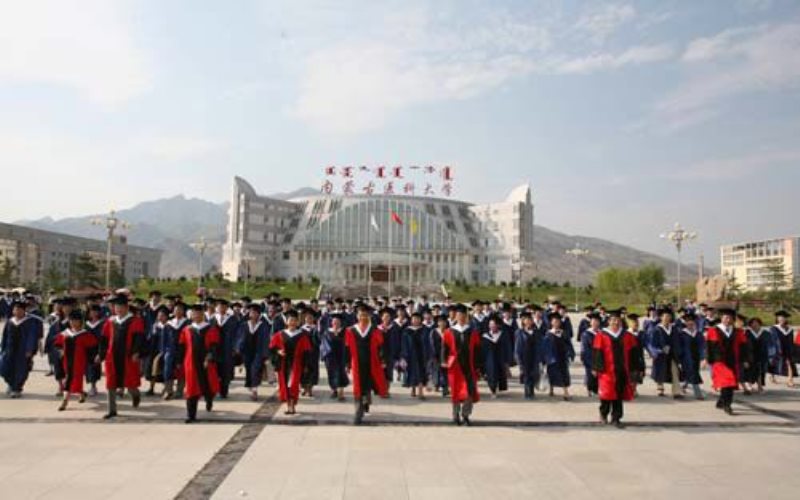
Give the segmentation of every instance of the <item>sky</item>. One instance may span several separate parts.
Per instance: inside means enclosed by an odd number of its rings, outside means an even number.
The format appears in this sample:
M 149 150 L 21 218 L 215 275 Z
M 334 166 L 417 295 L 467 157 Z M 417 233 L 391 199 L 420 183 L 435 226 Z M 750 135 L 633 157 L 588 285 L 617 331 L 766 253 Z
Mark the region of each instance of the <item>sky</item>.
M 677 222 L 700 235 L 685 252 L 685 261 L 704 253 L 708 264 L 717 265 L 720 244 L 800 234 L 797 212 L 800 157 L 800 1 L 741 0 L 604 2 L 439 0 L 435 1 L 211 1 L 0 0 L 0 221 L 92 214 L 178 194 L 222 202 L 229 197 L 233 175 L 243 176 L 263 194 L 319 186 L 326 165 L 433 164 L 454 166 L 454 197 L 479 203 L 503 200 L 515 186 L 529 181 L 533 191 L 536 223 L 565 233 L 600 237 L 671 257 L 675 249 L 658 236 Z

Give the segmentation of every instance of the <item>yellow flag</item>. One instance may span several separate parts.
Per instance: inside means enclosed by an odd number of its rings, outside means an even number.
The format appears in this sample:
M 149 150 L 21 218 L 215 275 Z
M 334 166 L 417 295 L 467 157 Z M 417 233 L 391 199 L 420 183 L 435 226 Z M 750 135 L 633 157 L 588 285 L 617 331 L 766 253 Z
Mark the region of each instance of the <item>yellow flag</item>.
M 417 221 L 415 219 L 411 219 L 410 224 L 410 228 L 411 234 L 417 234 L 419 229 Z

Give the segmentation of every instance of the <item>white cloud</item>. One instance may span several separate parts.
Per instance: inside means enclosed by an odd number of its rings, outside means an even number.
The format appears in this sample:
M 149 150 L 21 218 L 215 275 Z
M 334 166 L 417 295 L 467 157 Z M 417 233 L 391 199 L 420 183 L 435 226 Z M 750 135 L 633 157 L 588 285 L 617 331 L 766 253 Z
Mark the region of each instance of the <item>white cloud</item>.
M 734 96 L 757 92 L 777 91 L 800 86 L 800 24 L 793 24 L 726 30 L 713 37 L 697 39 L 689 44 L 683 58 L 695 73 L 675 91 L 656 105 L 658 119 L 665 122 L 668 128 L 679 128 L 681 123 L 691 125 L 701 122 L 703 117 L 713 116 L 722 102 Z M 687 115 L 701 118 L 687 120 Z
M 797 164 L 800 160 L 800 149 L 793 149 L 789 150 L 772 150 L 757 152 L 747 155 L 726 158 L 705 160 L 684 167 L 674 168 L 659 168 L 659 177 L 683 181 L 711 181 L 734 180 L 761 174 L 766 174 L 772 169 L 791 164 Z
M 675 52 L 671 46 L 663 44 L 661 45 L 639 46 L 632 47 L 619 54 L 601 53 L 560 62 L 554 70 L 559 73 L 589 73 L 602 70 L 615 69 L 629 65 L 638 65 L 657 62 L 672 58 Z
M 631 5 L 611 4 L 605 4 L 586 13 L 576 22 L 575 29 L 586 34 L 594 43 L 601 44 L 615 32 L 619 27 L 632 20 L 636 17 L 636 11 Z
M 0 84 L 49 84 L 69 87 L 77 90 L 91 100 L 104 106 L 113 106 L 139 95 L 151 86 L 151 78 L 145 57 L 132 40 L 127 22 L 125 4 L 101 0 L 27 0 L 16 2 L 4 2 L 0 8 Z

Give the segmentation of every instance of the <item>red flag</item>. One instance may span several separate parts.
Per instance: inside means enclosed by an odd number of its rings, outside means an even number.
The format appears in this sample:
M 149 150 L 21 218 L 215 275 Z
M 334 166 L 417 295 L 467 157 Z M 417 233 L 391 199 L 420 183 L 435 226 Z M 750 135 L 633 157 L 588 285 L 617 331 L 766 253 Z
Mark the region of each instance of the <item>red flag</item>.
M 403 222 L 399 215 L 396 212 L 392 211 L 391 214 L 391 220 L 396 223 L 400 225 L 403 225 Z

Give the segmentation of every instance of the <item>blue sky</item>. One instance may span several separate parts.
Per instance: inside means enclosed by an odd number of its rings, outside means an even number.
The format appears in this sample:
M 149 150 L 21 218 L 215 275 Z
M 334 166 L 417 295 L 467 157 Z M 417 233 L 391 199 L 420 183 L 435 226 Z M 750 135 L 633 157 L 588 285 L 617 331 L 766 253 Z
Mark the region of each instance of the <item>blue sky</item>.
M 448 164 L 456 167 L 456 197 L 481 202 L 502 199 L 516 185 L 529 181 L 534 189 L 537 223 L 568 233 L 596 236 L 671 256 L 670 247 L 657 236 L 677 221 L 701 233 L 686 259 L 702 251 L 714 265 L 720 243 L 800 233 L 796 205 L 800 168 L 800 3 L 790 0 L 649 1 L 635 2 L 486 1 L 334 1 L 273 2 L 267 1 L 0 1 L 0 169 L 4 174 L 2 220 L 88 214 L 181 193 L 214 201 L 227 199 L 233 175 L 245 176 L 263 194 L 319 184 L 325 164 Z

